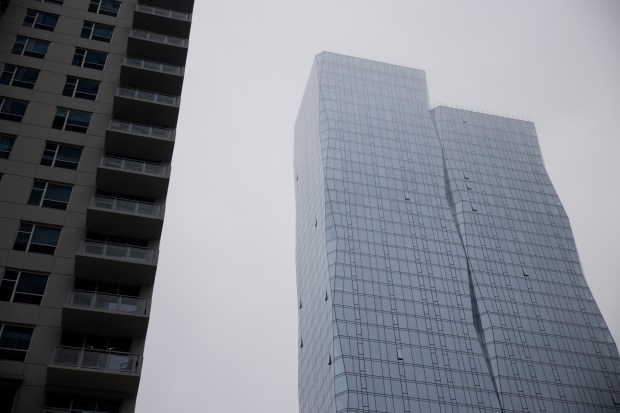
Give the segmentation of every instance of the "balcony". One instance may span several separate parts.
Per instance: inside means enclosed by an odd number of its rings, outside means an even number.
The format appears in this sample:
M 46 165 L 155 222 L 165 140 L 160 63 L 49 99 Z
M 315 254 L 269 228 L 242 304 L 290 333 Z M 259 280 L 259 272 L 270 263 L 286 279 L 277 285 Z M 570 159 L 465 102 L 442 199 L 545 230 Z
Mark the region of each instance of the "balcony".
M 127 55 L 131 57 L 162 62 L 175 65 L 184 66 L 186 61 L 188 49 L 188 39 L 136 29 L 131 29 L 128 39 Z
M 118 87 L 114 98 L 113 113 L 115 118 L 133 122 L 168 128 L 176 126 L 179 112 L 180 97 L 122 87 Z
M 173 152 L 175 137 L 175 129 L 162 128 L 146 125 L 136 123 L 126 122 L 114 119 L 110 121 L 109 127 L 106 132 L 105 146 L 107 153 L 121 154 L 128 157 L 138 157 L 146 159 L 161 160 L 171 160 Z
M 135 9 L 133 21 L 133 27 L 139 29 L 185 38 L 189 38 L 191 23 L 191 13 L 187 13 L 153 6 L 144 4 L 137 4 Z
M 75 256 L 75 274 L 83 278 L 97 280 L 103 280 L 107 282 L 140 285 L 153 285 L 158 259 L 158 250 L 96 241 L 84 240 Z
M 136 354 L 61 346 L 57 346 L 55 350 L 52 361 L 47 370 L 47 385 L 52 386 L 95 389 L 112 392 L 120 392 L 132 396 L 137 395 L 141 367 L 140 356 Z
M 170 174 L 170 167 L 167 165 L 105 155 L 102 159 L 97 171 L 96 178 L 96 184 L 98 189 L 102 191 L 118 193 L 126 193 L 141 197 L 160 198 L 164 198 L 167 192 Z
M 149 90 L 177 96 L 181 95 L 184 76 L 184 68 L 181 66 L 167 64 L 159 62 L 128 57 L 125 57 L 121 69 L 121 85 L 131 87 L 136 89 Z
M 86 224 L 88 229 L 96 232 L 125 237 L 136 237 L 145 239 L 154 238 L 160 238 L 163 224 L 164 212 L 164 205 L 141 202 L 119 198 L 100 196 L 94 196 L 87 211 Z
M 62 312 L 62 326 L 68 329 L 91 333 L 107 335 L 116 335 L 138 337 L 146 337 L 149 319 L 148 312 L 148 298 L 113 295 L 79 290 L 71 290 L 68 301 Z

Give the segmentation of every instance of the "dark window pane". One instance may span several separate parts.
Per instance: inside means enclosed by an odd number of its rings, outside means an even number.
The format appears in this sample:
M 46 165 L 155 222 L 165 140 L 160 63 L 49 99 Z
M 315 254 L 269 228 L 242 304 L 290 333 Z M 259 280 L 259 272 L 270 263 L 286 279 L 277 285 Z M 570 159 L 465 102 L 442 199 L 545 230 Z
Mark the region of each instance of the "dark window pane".
M 15 136 L 3 134 L 0 134 L 0 158 L 4 158 L 4 159 L 8 158 L 10 154 L 15 141 Z
M 56 246 L 58 242 L 60 234 L 60 228 L 49 227 L 41 226 L 37 225 L 34 230 L 32 237 L 31 244 L 39 244 L 52 246 Z
M 19 281 L 17 285 L 16 292 L 43 295 L 45 290 L 48 278 L 46 275 L 26 272 L 22 272 L 20 275 Z
M 0 347 L 5 348 L 9 348 L 23 350 L 27 350 L 29 346 L 32 333 L 33 329 L 29 327 L 16 326 L 12 325 L 4 325 L 0 339 Z
M 13 78 L 15 72 L 17 68 L 16 66 L 8 64 L 5 64 L 3 72 L 1 76 L 0 77 L 0 84 L 9 85 L 11 82 Z
M 107 53 L 103 52 L 92 51 L 88 50 L 86 56 L 83 66 L 87 68 L 91 68 L 99 70 L 103 70 L 107 59 Z
M 72 169 L 77 169 L 81 156 L 82 148 L 78 147 L 68 146 L 59 146 L 58 153 L 56 159 L 55 166 Z

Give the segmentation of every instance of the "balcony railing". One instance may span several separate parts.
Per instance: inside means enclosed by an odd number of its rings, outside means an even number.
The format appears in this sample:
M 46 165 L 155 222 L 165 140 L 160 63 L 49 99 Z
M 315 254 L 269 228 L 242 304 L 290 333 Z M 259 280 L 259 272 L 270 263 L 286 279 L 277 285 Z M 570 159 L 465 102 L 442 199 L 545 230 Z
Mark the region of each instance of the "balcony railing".
M 133 172 L 146 174 L 166 177 L 168 174 L 169 166 L 161 164 L 123 158 L 105 155 L 102 159 L 100 166 L 110 168 L 123 170 L 129 172 Z
M 97 195 L 92 198 L 91 206 L 95 208 L 108 210 L 118 212 L 150 216 L 150 217 L 161 218 L 162 216 L 163 209 L 162 205 L 136 201 L 119 198 Z
M 175 46 L 187 48 L 188 44 L 188 39 L 171 36 L 158 33 L 150 32 L 137 29 L 132 29 L 130 32 L 130 37 L 132 37 L 144 40 Z
M 104 242 L 85 240 L 81 244 L 79 252 L 91 255 L 100 256 L 104 258 L 112 258 L 155 264 L 157 259 L 158 252 L 154 249 Z
M 162 128 L 141 124 L 122 121 L 114 119 L 110 121 L 109 130 L 151 137 L 160 139 L 164 139 L 172 141 L 175 137 L 175 129 Z
M 137 89 L 133 89 L 124 87 L 118 87 L 117 89 L 116 96 L 126 97 L 147 102 L 167 105 L 172 106 L 179 106 L 179 97 L 175 96 L 160 94 L 152 92 Z
M 184 70 L 182 66 L 180 66 L 147 60 L 129 57 L 125 57 L 123 64 L 127 66 L 159 72 L 168 74 L 179 75 L 184 75 Z
M 52 362 L 53 365 L 102 370 L 111 372 L 134 373 L 138 373 L 138 364 L 140 356 L 135 354 L 108 351 L 62 346 L 58 346 L 55 350 Z
M 146 13 L 148 13 L 160 16 L 172 18 L 185 21 L 191 21 L 191 13 L 185 13 L 173 10 L 162 8 L 141 4 L 136 4 L 136 11 L 140 11 Z
M 95 292 L 79 290 L 71 290 L 69 296 L 68 305 L 70 306 L 111 311 L 130 314 L 146 314 L 148 299 L 144 298 L 118 295 L 107 294 Z

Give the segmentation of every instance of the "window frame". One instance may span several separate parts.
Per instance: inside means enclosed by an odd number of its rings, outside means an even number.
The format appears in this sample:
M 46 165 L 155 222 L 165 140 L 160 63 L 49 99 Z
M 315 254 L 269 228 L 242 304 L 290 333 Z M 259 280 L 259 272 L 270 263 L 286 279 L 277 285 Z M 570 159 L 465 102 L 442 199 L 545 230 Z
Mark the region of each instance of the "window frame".
M 53 129 L 77 132 L 78 133 L 87 133 L 90 125 L 92 116 L 92 112 L 83 111 L 64 107 L 57 107 L 57 111 L 52 124 Z M 76 121 L 74 117 L 73 121 L 71 116 L 75 115 L 80 116 L 78 115 L 84 114 L 88 115 L 88 124 L 85 126 Z
M 2 74 L 0 76 L 0 84 L 25 88 L 28 89 L 33 89 L 37 81 L 40 70 L 33 68 L 5 63 Z M 30 71 L 34 74 L 34 82 L 25 81 L 23 78 L 24 72 L 27 73 Z
M 6 283 L 14 282 L 11 288 L 10 296 L 7 300 L 3 300 L 0 296 L 0 301 L 14 303 L 41 305 L 42 299 L 45 293 L 49 277 L 49 273 L 45 273 L 23 270 L 12 268 L 5 268 L 4 273 L 0 282 L 0 292 L 3 288 L 1 287 Z M 35 292 L 23 291 L 18 291 L 21 279 L 22 281 L 25 276 L 36 276 L 45 277 L 45 282 L 43 286 L 43 290 L 40 294 Z M 19 299 L 19 296 L 39 297 L 36 303 L 31 301 L 26 301 Z M 7 272 L 12 272 L 16 273 L 15 280 L 7 279 Z M 8 288 L 4 288 L 8 291 Z
M 44 59 L 48 50 L 50 42 L 43 40 L 35 38 L 25 36 L 17 35 L 13 46 L 10 53 L 23 56 L 27 56 L 35 58 Z M 41 52 L 35 50 L 36 45 L 45 45 L 45 50 Z
M 89 3 L 88 11 L 93 13 L 110 16 L 117 17 L 118 13 L 120 9 L 121 2 L 116 0 L 90 0 L 90 5 Z M 116 6 L 116 10 L 112 9 L 111 12 L 108 7 L 105 7 L 104 2 L 109 1 L 113 7 Z
M 57 24 L 60 16 L 56 14 L 48 13 L 35 9 L 27 8 L 25 16 L 22 25 L 23 27 L 27 27 L 49 31 L 54 31 Z M 45 24 L 41 21 L 46 18 L 50 18 L 55 19 L 53 25 Z
M 20 99 L 8 98 L 4 96 L 0 96 L 0 119 L 18 122 L 22 121 L 27 109 L 29 102 Z M 5 111 L 6 102 L 12 102 L 18 105 L 23 105 L 23 113 Z M 11 104 L 11 109 L 15 108 Z
M 83 146 L 72 145 L 62 144 L 64 143 L 51 142 L 47 141 L 44 149 L 40 163 L 40 165 L 62 168 L 66 169 L 77 170 L 80 162 L 83 150 Z M 60 158 L 59 160 L 59 152 L 64 148 L 70 148 L 79 149 L 80 153 L 77 162 L 73 162 L 66 159 Z M 55 149 L 50 147 L 55 144 Z M 53 153 L 50 160 L 50 153 Z
M 78 67 L 91 68 L 91 69 L 103 71 L 107 62 L 108 53 L 100 51 L 89 49 L 76 47 L 72 60 L 72 65 Z M 92 61 L 88 62 L 89 54 L 98 54 L 104 56 L 104 61 L 102 65 L 95 63 Z
M 7 323 L 0 323 L 0 360 L 9 360 L 13 361 L 24 362 L 26 358 L 32 341 L 32 337 L 34 332 L 34 327 Z M 30 336 L 28 340 L 28 344 L 26 349 L 17 348 L 13 347 L 6 347 L 2 346 L 3 336 L 8 326 L 21 329 L 30 329 Z M 17 359 L 13 358 L 3 357 L 3 354 L 6 350 L 14 352 L 18 352 L 23 353 L 23 358 L 21 357 Z
M 115 27 L 108 25 L 100 23 L 89 21 L 84 21 L 82 29 L 80 33 L 81 38 L 110 43 L 112 39 L 114 32 Z M 101 32 L 97 33 L 97 32 L 102 30 L 110 30 L 109 38 Z
M 96 100 L 98 92 L 101 82 L 93 79 L 83 78 L 72 76 L 67 75 L 66 77 L 65 86 L 64 84 L 62 95 L 65 96 L 89 100 Z M 81 85 L 85 84 L 89 87 L 92 87 L 96 89 L 94 94 L 89 92 L 88 90 L 80 90 Z M 88 85 L 89 82 L 92 85 Z
M 51 225 L 25 221 L 20 221 L 20 223 L 13 247 L 13 250 L 26 252 L 39 253 L 47 255 L 54 255 L 57 247 L 59 243 L 62 230 L 62 227 Z M 57 237 L 55 244 L 50 244 L 34 242 L 33 241 L 37 234 L 36 233 L 38 229 L 51 229 L 58 230 Z M 27 239 L 24 243 L 24 234 L 27 234 Z M 30 230 L 23 228 L 30 225 Z M 23 249 L 21 249 L 21 245 L 24 245 Z M 22 239 L 20 241 L 20 234 Z M 35 250 L 32 249 L 34 245 Z
M 44 208 L 49 208 L 53 209 L 66 210 L 72 194 L 73 185 L 35 179 L 33 183 L 27 204 L 33 206 Z M 50 191 L 50 187 L 57 187 L 51 189 L 52 191 L 61 187 L 68 188 L 67 201 L 48 198 L 48 192 Z
M 12 150 L 17 137 L 14 135 L 4 133 L 0 132 L 0 159 L 8 159 Z M 6 146 L 2 146 L 5 142 L 10 142 Z

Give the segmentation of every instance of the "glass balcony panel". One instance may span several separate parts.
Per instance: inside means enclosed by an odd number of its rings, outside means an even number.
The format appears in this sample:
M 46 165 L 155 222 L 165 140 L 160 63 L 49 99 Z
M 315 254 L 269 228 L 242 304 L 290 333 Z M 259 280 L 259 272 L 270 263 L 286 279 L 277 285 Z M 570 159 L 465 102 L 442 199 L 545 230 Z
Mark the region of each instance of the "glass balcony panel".
M 176 96 L 172 96 L 163 94 L 159 94 L 148 91 L 128 88 L 120 87 L 117 90 L 117 95 L 119 96 L 126 97 L 149 102 L 164 104 L 173 106 L 177 105 L 178 98 Z
M 120 258 L 124 258 L 128 257 L 129 247 L 124 245 L 108 244 L 106 244 L 106 254 L 104 254 L 111 257 Z
M 69 300 L 69 305 L 74 306 L 83 307 L 134 314 L 146 314 L 147 298 L 98 293 L 91 291 L 71 290 Z
M 146 173 L 157 175 L 161 175 L 162 174 L 161 172 L 162 166 L 157 164 L 145 164 L 144 167 L 145 174 Z
M 104 209 L 110 209 L 110 210 L 114 209 L 114 198 L 95 196 L 93 200 L 93 206 L 97 208 Z
M 82 359 L 80 364 L 78 367 L 90 368 L 99 369 L 105 369 L 108 364 L 108 353 L 100 352 L 85 350 L 82 355 Z
M 140 4 L 136 5 L 136 10 L 143 12 L 157 15 L 166 17 L 170 17 L 181 20 L 188 21 L 190 20 L 191 14 L 173 10 Z
M 129 258 L 144 261 L 147 259 L 147 253 L 149 251 L 141 248 L 132 247 L 129 247 L 128 254 Z
M 143 308 L 143 304 L 145 300 L 135 297 L 131 297 L 119 296 L 118 307 L 118 311 L 129 313 L 144 313 Z
M 160 207 L 159 205 L 144 203 L 136 203 L 136 211 L 135 211 L 137 214 L 153 216 L 157 216 L 159 215 Z
M 138 172 L 144 172 L 145 168 L 145 164 L 144 162 L 127 159 L 125 159 L 124 162 L 124 168 L 122 168 L 129 171 Z
M 132 372 L 134 369 L 134 358 L 132 355 L 128 355 L 115 353 L 110 353 L 108 369 L 116 371 L 127 372 Z
M 115 131 L 119 131 L 128 133 L 154 137 L 159 138 L 163 138 L 171 140 L 175 134 L 173 129 L 169 129 L 134 123 L 116 120 L 111 120 L 110 122 L 109 129 Z
M 119 199 L 115 199 L 114 204 L 115 202 L 115 210 L 121 212 L 136 213 L 138 203 L 134 201 Z
M 83 252 L 90 254 L 97 255 L 104 255 L 105 251 L 105 249 L 106 243 L 84 242 Z
M 133 172 L 146 173 L 156 175 L 165 176 L 167 172 L 167 165 L 158 164 L 124 158 L 120 158 L 109 156 L 104 156 L 102 160 L 102 166 L 125 170 Z
M 155 102 L 157 100 L 157 96 L 155 93 L 139 90 L 135 90 L 134 94 L 135 98 L 143 100 Z
M 118 305 L 119 297 L 117 296 L 105 294 L 96 294 L 95 299 L 94 308 L 107 310 L 114 311 L 118 311 Z
M 128 66 L 156 71 L 163 72 L 171 74 L 181 75 L 183 71 L 183 67 L 175 65 L 142 59 L 133 58 L 129 57 L 125 57 L 124 64 Z
M 70 347 L 62 346 L 58 346 L 53 356 L 52 364 L 83 368 L 88 368 L 111 371 L 135 373 L 137 370 L 137 363 L 140 357 L 134 354 L 109 351 Z
M 173 96 L 171 96 L 159 94 L 160 95 L 156 95 L 156 101 L 159 103 L 165 104 L 173 106 L 177 104 L 177 98 Z
M 160 215 L 161 207 L 160 205 L 119 198 L 109 197 L 97 195 L 93 197 L 92 206 L 96 208 L 112 210 L 119 212 L 122 212 L 135 214 L 152 216 L 156 217 Z
M 130 124 L 130 131 L 137 134 L 148 135 L 150 134 L 150 129 L 152 129 L 145 125 L 135 124 Z
M 117 90 L 117 95 L 125 97 L 134 98 L 135 92 L 134 94 L 134 90 L 126 88 L 119 87 Z
M 82 349 L 76 348 L 62 347 L 58 347 L 54 353 L 53 364 L 63 365 L 76 367 L 79 365 L 81 352 Z
M 80 291 L 73 291 L 71 294 L 70 304 L 74 306 L 87 307 L 89 308 L 93 306 L 95 295 L 96 294 L 92 292 Z
M 102 160 L 102 165 L 108 167 L 120 169 L 124 168 L 123 167 L 123 163 L 124 159 L 115 157 L 104 156 Z

